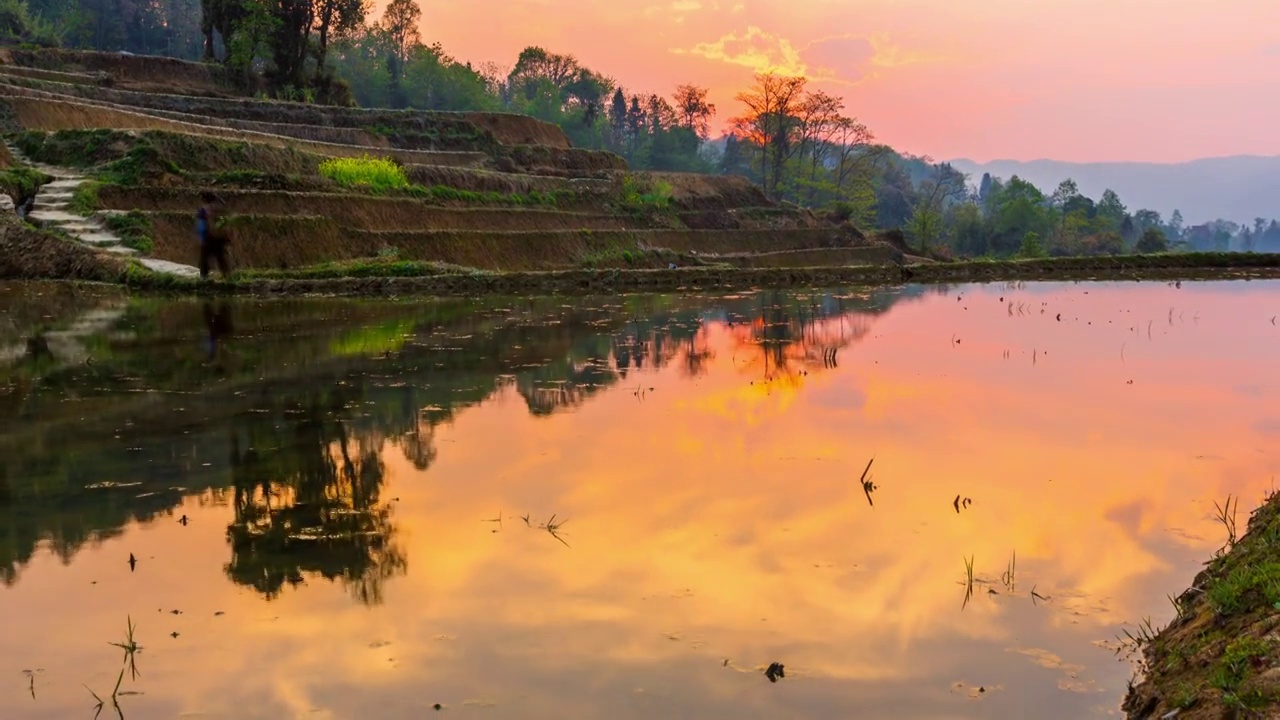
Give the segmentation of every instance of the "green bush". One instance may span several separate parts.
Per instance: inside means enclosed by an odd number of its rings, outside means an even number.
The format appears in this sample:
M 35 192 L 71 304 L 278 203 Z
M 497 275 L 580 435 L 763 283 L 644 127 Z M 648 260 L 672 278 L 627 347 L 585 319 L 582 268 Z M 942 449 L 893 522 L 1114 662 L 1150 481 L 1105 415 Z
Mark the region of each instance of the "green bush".
M 1048 253 L 1038 234 L 1034 232 L 1027 232 L 1022 241 L 1018 253 L 1018 258 L 1029 259 L 1044 258 L 1048 256 Z
M 634 176 L 629 175 L 623 178 L 620 195 L 620 203 L 624 208 L 636 211 L 652 209 L 664 210 L 670 207 L 672 202 L 673 188 L 670 184 L 663 181 L 648 179 L 642 182 Z
M 367 156 L 359 158 L 330 158 L 320 163 L 319 170 L 321 175 L 347 187 L 364 187 L 379 191 L 399 190 L 408 188 L 410 184 L 402 167 L 389 158 L 376 158 Z

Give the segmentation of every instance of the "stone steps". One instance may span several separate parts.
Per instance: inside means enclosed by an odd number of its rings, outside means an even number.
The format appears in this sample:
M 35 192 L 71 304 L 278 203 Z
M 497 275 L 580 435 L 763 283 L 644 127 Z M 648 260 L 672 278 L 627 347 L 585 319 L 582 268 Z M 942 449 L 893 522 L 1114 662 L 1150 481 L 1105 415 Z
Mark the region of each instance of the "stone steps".
M 26 216 L 28 220 L 70 236 L 84 244 L 109 253 L 127 256 L 139 256 L 138 251 L 123 244 L 122 240 L 108 229 L 101 219 L 77 214 L 70 211 L 71 203 L 76 188 L 87 182 L 87 178 L 67 169 L 39 164 L 29 163 L 36 169 L 56 179 L 38 188 L 31 210 Z M 153 258 L 137 257 L 140 264 L 156 272 L 189 277 L 198 277 L 200 271 L 195 267 Z M 26 160 L 20 151 L 11 144 L 6 143 L 10 153 L 16 160 Z

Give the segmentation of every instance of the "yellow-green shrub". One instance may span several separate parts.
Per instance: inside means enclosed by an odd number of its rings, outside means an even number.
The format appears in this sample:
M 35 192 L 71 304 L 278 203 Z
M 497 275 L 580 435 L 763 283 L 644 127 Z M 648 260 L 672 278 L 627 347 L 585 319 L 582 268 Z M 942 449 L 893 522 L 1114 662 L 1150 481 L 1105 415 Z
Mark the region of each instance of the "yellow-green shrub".
M 330 158 L 320 163 L 319 170 L 321 175 L 345 186 L 362 186 L 377 190 L 387 190 L 404 189 L 410 185 L 403 168 L 391 159 L 366 156 L 359 158 Z

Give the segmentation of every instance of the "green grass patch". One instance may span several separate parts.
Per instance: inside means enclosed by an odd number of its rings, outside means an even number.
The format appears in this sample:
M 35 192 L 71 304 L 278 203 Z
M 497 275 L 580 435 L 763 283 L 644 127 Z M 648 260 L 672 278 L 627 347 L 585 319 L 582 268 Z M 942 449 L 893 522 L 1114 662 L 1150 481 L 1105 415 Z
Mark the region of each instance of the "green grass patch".
M 142 212 L 135 210 L 131 210 L 124 214 L 113 214 L 106 217 L 104 222 L 108 230 L 119 236 L 123 245 L 144 254 L 152 252 L 154 248 L 154 230 L 151 218 Z
M 1212 684 L 1228 694 L 1237 691 L 1246 678 L 1253 673 L 1255 664 L 1267 656 L 1271 649 L 1271 643 L 1264 639 L 1252 636 L 1243 636 L 1228 644 L 1219 662 Z
M 28 198 L 34 195 L 40 186 L 50 181 L 50 177 L 32 168 L 21 166 L 13 166 L 0 171 L 0 191 L 10 196 L 16 205 L 20 205 Z
M 391 159 L 366 156 L 359 158 L 329 158 L 319 164 L 319 173 L 345 187 L 367 188 L 377 192 L 383 192 L 407 189 L 410 184 L 403 168 Z
M 1206 593 L 1209 601 L 1217 613 L 1228 616 L 1251 611 L 1262 606 L 1274 608 L 1280 601 L 1280 558 L 1268 557 L 1256 557 L 1251 560 L 1235 563 L 1207 589 Z
M 244 280 L 263 279 L 330 279 L 353 278 L 420 277 L 450 274 L 465 274 L 482 272 L 477 269 L 437 262 L 400 259 L 391 253 L 379 257 L 330 262 L 294 269 L 244 269 L 236 275 Z
M 76 187 L 73 191 L 69 206 L 71 212 L 82 215 L 89 215 L 95 213 L 101 208 L 100 189 L 103 184 L 99 181 L 89 180 Z
M 623 178 L 618 200 L 620 208 L 633 212 L 664 211 L 672 208 L 673 188 L 669 183 L 649 178 L 638 179 L 634 176 L 629 175 Z

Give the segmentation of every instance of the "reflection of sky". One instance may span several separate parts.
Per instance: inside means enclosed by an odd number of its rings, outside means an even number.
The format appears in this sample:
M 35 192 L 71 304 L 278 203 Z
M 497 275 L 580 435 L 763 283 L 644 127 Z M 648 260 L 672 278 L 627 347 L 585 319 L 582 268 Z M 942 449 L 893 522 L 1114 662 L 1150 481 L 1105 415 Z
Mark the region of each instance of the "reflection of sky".
M 662 370 L 633 371 L 648 393 L 621 384 L 571 411 L 534 419 L 514 391 L 462 413 L 434 434 L 440 456 L 428 471 L 418 472 L 392 447 L 384 453 L 409 573 L 387 584 L 385 605 L 358 606 L 339 587 L 316 580 L 269 603 L 225 580 L 227 508 L 189 499 L 187 528 L 165 519 L 84 550 L 68 565 L 42 554 L 0 598 L 8 630 L 0 646 L 0 678 L 38 667 L 36 701 L 14 681 L 0 688 L 0 705 L 22 717 L 59 718 L 90 704 L 81 682 L 99 691 L 113 684 L 126 612 L 139 622 L 142 695 L 123 699 L 129 718 L 201 713 L 217 717 L 418 717 L 437 701 L 455 712 L 511 717 L 774 717 L 778 716 L 1081 717 L 1116 708 L 1130 669 L 1094 643 L 1113 640 L 1121 623 L 1170 616 L 1166 594 L 1180 592 L 1222 539 L 1208 515 L 1214 500 L 1241 494 L 1243 511 L 1261 498 L 1280 462 L 1273 443 L 1277 415 L 1265 395 L 1236 388 L 1273 386 L 1280 330 L 1270 325 L 1280 283 L 1253 283 L 1221 293 L 1160 285 L 1059 285 L 1036 293 L 1000 286 L 966 287 L 901 305 L 868 322 L 862 342 L 840 350 L 838 369 L 794 362 L 788 375 L 766 380 L 746 331 L 714 322 L 706 330 L 707 372 L 690 379 L 678 359 Z M 973 555 L 980 584 L 974 600 L 961 612 L 963 560 Z M 569 548 L 517 517 L 528 512 L 534 525 L 556 513 Z M 771 685 L 757 672 L 773 660 L 787 664 L 787 679 Z M 874 509 L 857 480 L 873 455 Z M 1010 594 L 999 580 L 1016 550 L 1018 586 Z M 958 493 L 974 503 L 958 515 L 951 504 Z M 135 574 L 123 563 L 131 551 L 142 560 Z M 1031 588 L 1051 600 L 1033 606 Z M 971 684 L 991 690 L 972 701 Z

